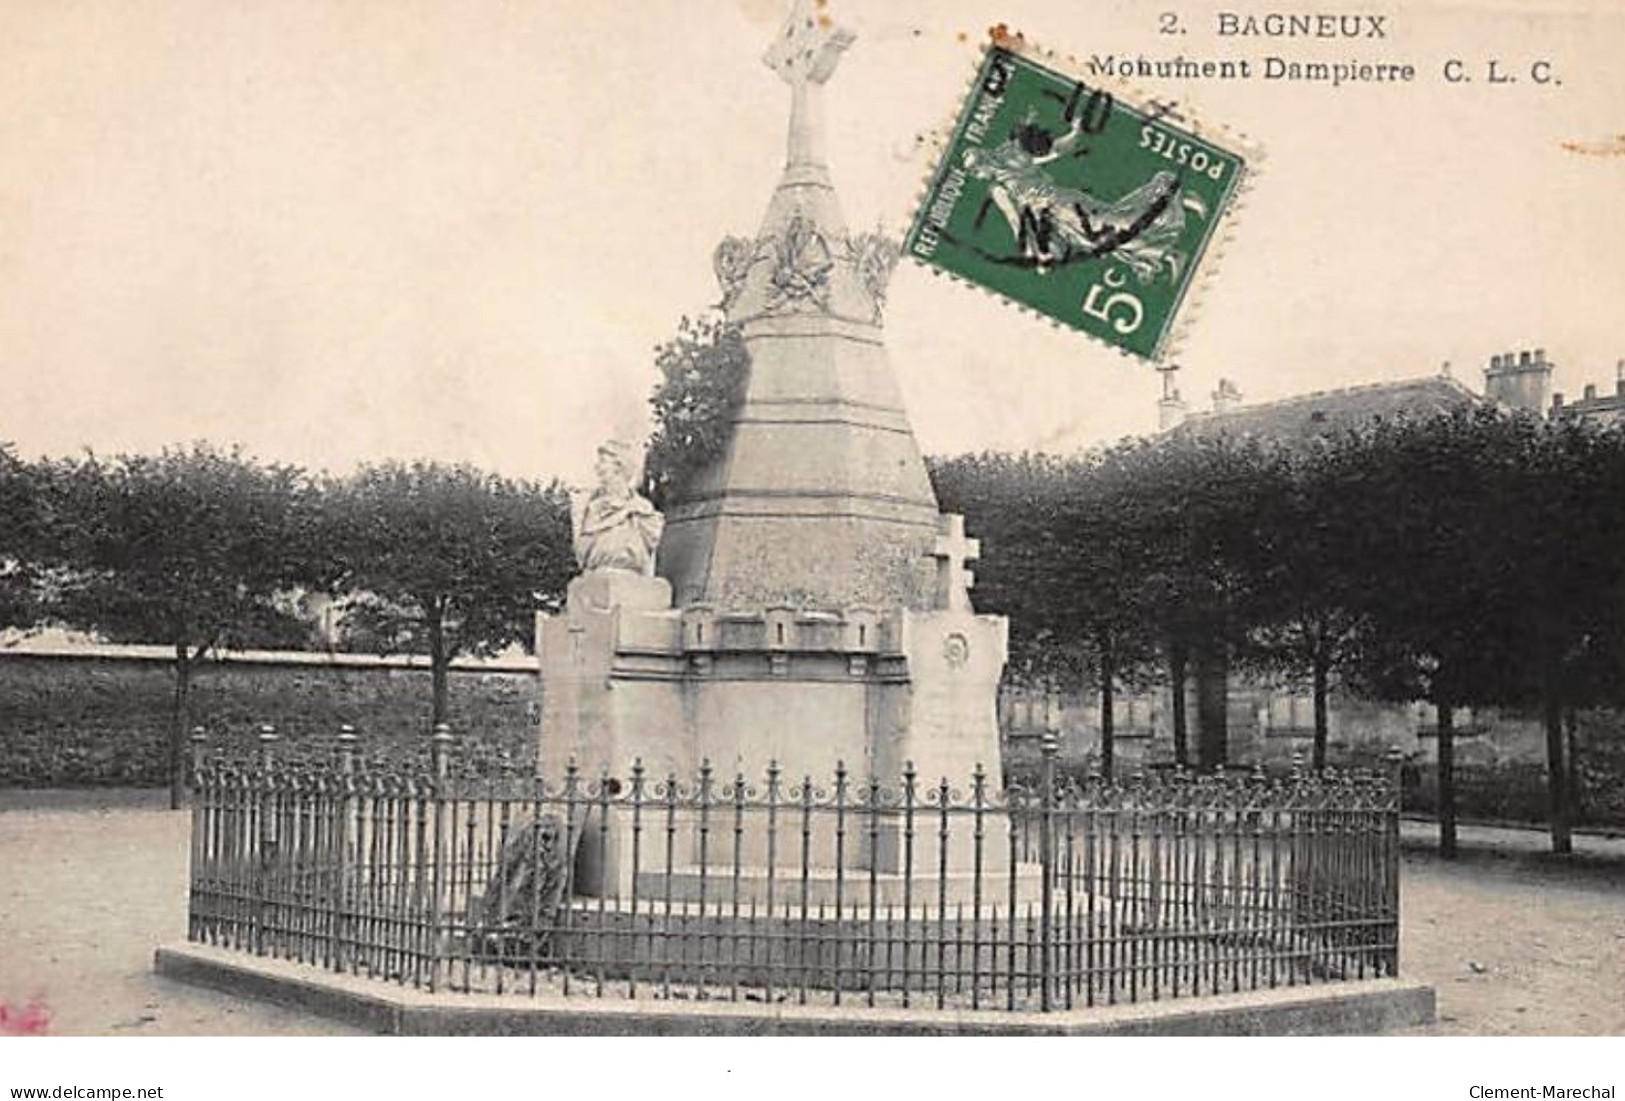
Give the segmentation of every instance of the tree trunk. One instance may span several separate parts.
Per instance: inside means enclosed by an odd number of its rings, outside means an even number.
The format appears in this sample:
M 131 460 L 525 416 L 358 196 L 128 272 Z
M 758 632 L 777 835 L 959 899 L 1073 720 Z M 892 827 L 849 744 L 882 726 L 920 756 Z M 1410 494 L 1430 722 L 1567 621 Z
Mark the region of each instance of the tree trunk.
M 1328 726 L 1328 700 L 1329 662 L 1324 652 L 1317 652 L 1313 659 L 1313 727 L 1312 766 L 1315 772 L 1322 772 L 1327 766 Z
M 1111 779 L 1114 774 L 1114 664 L 1109 646 L 1101 646 L 1100 720 L 1101 732 L 1101 771 L 1104 778 Z
M 1228 657 L 1222 643 L 1204 643 L 1195 653 L 1195 673 L 1197 692 L 1198 767 L 1204 771 L 1212 771 L 1227 764 L 1228 742 Z
M 187 645 L 183 642 L 176 645 L 175 685 L 172 717 L 169 740 L 169 769 L 170 809 L 179 811 L 184 805 L 188 786 L 187 781 L 190 717 L 189 693 L 192 665 Z
M 1568 787 L 1568 774 L 1565 764 L 1561 693 L 1558 686 L 1558 676 L 1549 668 L 1543 678 L 1542 688 L 1545 732 L 1547 745 L 1549 822 L 1553 853 L 1566 854 L 1573 852 Z
M 429 629 L 432 693 L 431 716 L 431 729 L 447 721 L 449 656 L 447 652 L 443 621 L 439 610 L 431 610 Z
M 1187 703 L 1185 693 L 1187 677 L 1187 654 L 1183 645 L 1175 645 L 1170 650 L 1169 663 L 1172 698 L 1173 749 L 1175 764 L 1183 768 L 1189 765 Z
M 1436 703 L 1437 717 L 1437 767 L 1438 807 L 1440 834 L 1440 854 L 1446 858 L 1454 858 L 1457 853 L 1456 799 L 1454 771 L 1454 726 L 1453 705 L 1446 700 Z
M 1565 747 L 1568 785 L 1567 789 L 1570 813 L 1570 822 L 1583 821 L 1585 810 L 1583 794 L 1579 782 L 1579 773 L 1577 743 L 1578 733 L 1578 720 L 1577 711 L 1572 705 L 1565 709 Z

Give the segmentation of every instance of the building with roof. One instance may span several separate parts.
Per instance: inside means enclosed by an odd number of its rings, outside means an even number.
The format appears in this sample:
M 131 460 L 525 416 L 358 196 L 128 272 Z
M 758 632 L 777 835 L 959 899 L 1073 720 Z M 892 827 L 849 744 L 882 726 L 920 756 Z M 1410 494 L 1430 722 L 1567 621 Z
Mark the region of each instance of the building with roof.
M 1212 411 L 1170 417 L 1165 431 L 1199 435 L 1225 434 L 1280 440 L 1305 440 L 1376 421 L 1425 416 L 1473 406 L 1486 400 L 1449 375 L 1439 375 L 1315 392 L 1252 405 L 1242 404 L 1240 392 L 1230 380 L 1220 380 Z
M 1585 385 L 1582 399 L 1570 402 L 1552 388 L 1556 366 L 1543 348 L 1493 355 L 1484 371 L 1485 387 L 1480 394 L 1453 377 L 1447 364 L 1434 375 L 1308 393 L 1249 405 L 1233 380 L 1220 378 L 1207 410 L 1190 410 L 1173 381 L 1175 368 L 1164 372 L 1164 393 L 1158 404 L 1159 431 L 1212 435 L 1221 433 L 1279 440 L 1302 440 L 1380 420 L 1423 417 L 1486 403 L 1550 418 L 1580 419 L 1611 423 L 1625 421 L 1625 360 L 1618 361 L 1614 394 L 1601 396 L 1594 384 Z
M 1567 404 L 1562 393 L 1554 393 L 1549 414 L 1555 418 L 1575 418 L 1613 424 L 1625 424 L 1625 359 L 1617 361 L 1614 391 L 1611 395 L 1600 395 L 1595 384 L 1585 384 L 1581 399 Z

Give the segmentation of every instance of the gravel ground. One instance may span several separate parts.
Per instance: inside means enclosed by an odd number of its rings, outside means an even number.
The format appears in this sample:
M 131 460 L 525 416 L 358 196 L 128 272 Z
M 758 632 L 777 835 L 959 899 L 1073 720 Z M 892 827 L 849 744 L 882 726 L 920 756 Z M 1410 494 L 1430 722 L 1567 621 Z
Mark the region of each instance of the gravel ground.
M 157 944 L 184 940 L 186 927 L 185 894 L 189 815 L 167 811 L 167 793 L 123 791 L 50 793 L 0 791 L 0 998 L 13 1032 L 37 1028 L 41 1010 L 49 1016 L 43 1030 L 55 1035 L 356 1035 L 352 1028 L 307 1014 L 163 980 L 152 973 L 152 953 Z
M 151 974 L 153 947 L 184 938 L 187 815 L 166 811 L 161 792 L 0 792 L 0 1029 L 72 1035 L 352 1035 L 355 1031 L 317 1017 L 168 982 Z M 1625 840 L 1581 837 L 1576 856 L 1562 861 L 1543 854 L 1544 835 L 1516 830 L 1463 828 L 1463 858 L 1448 864 L 1428 851 L 1431 826 L 1407 822 L 1402 885 L 1402 973 L 1437 987 L 1440 1021 L 1417 1035 L 1625 1035 Z
M 1401 974 L 1432 983 L 1438 994 L 1439 1022 L 1416 1035 L 1510 1035 L 1625 1036 L 1625 840 L 1579 836 L 1572 857 L 1551 856 L 1546 835 L 1538 831 L 1461 826 L 1459 859 L 1443 862 L 1431 848 L 1437 842 L 1435 825 L 1406 822 L 1402 832 L 1406 844 L 1401 879 Z

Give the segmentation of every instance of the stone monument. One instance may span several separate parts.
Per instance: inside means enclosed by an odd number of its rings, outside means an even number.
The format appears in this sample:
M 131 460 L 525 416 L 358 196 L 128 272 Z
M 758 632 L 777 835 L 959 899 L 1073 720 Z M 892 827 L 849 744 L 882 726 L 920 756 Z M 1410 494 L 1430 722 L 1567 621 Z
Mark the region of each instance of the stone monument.
M 764 58 L 792 92 L 787 164 L 755 238 L 726 238 L 714 254 L 726 316 L 740 327 L 751 359 L 747 388 L 723 455 L 687 485 L 664 522 L 632 491 L 627 448 L 608 445 L 600 451 L 599 488 L 576 509 L 576 547 L 581 568 L 562 614 L 541 619 L 537 634 L 542 681 L 541 770 L 556 779 L 573 759 L 586 777 L 624 778 L 635 758 L 653 775 L 691 778 L 704 760 L 724 779 L 739 773 L 757 782 L 775 761 L 790 784 L 807 775 L 826 785 L 839 761 L 854 775 L 895 787 L 909 761 L 926 786 L 946 777 L 962 790 L 980 764 L 998 788 L 1001 764 L 995 698 L 1006 654 L 1006 620 L 974 613 L 968 595 L 977 548 L 958 516 L 941 516 L 887 358 L 881 316 L 898 246 L 879 233 L 849 233 L 824 157 L 823 90 L 854 37 L 802 0 Z M 623 847 L 612 837 L 594 860 L 600 889 L 621 890 L 632 874 Z M 897 872 L 895 845 L 850 853 L 853 866 Z M 963 844 L 952 861 L 969 865 L 972 846 Z M 1005 850 L 989 841 L 989 862 Z

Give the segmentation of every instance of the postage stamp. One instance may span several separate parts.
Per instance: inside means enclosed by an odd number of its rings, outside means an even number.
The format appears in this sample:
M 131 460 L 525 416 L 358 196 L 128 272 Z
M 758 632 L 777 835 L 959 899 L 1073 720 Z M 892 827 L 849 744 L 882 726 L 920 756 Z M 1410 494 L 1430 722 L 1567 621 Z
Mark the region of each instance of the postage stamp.
M 1250 149 L 1191 124 L 1179 110 L 1147 99 L 1137 103 L 1125 88 L 1081 81 L 1034 57 L 1021 39 L 1002 38 L 989 47 L 905 240 L 904 251 L 914 259 L 975 284 L 1130 354 L 1155 361 L 1167 352 L 1176 322 L 1249 170 Z

